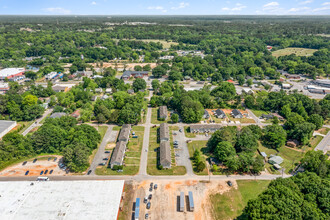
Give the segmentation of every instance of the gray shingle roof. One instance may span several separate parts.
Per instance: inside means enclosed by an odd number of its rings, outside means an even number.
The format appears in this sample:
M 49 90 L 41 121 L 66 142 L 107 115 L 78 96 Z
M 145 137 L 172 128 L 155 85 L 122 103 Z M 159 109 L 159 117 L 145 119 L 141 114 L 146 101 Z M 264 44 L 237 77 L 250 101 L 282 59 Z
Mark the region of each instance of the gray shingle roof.
M 110 165 L 122 165 L 123 159 L 125 155 L 126 147 L 126 142 L 124 141 L 119 141 L 118 143 L 117 141 L 116 147 L 115 147 L 110 161 Z
M 159 117 L 161 118 L 165 118 L 166 120 L 167 116 L 167 106 L 160 106 L 159 109 Z
M 160 135 L 160 141 L 165 140 L 169 140 L 169 128 L 167 123 L 164 123 L 160 124 L 160 131 L 159 129 Z
M 131 129 L 131 125 L 129 124 L 124 124 L 121 129 L 118 139 L 118 141 L 127 141 L 129 138 L 130 131 Z
M 171 150 L 170 146 L 169 141 L 164 141 L 160 143 L 160 165 L 161 165 L 165 168 L 169 168 L 171 165 Z

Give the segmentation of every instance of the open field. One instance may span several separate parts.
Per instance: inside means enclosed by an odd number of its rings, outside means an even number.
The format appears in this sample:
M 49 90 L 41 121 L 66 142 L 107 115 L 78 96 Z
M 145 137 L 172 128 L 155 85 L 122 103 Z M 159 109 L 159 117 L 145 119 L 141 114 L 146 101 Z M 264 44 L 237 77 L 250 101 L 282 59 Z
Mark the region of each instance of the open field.
M 288 48 L 282 49 L 272 52 L 272 55 L 276 57 L 284 56 L 294 54 L 297 56 L 312 56 L 314 52 L 318 51 L 316 49 L 300 48 L 296 48 L 290 47 Z
M 150 129 L 150 135 L 148 151 L 148 158 L 147 173 L 150 175 L 182 175 L 186 174 L 186 168 L 183 166 L 176 166 L 175 157 L 175 153 L 173 145 L 172 127 L 170 125 L 170 136 L 171 156 L 172 161 L 171 165 L 171 169 L 165 169 L 161 170 L 157 168 L 159 153 L 158 154 L 159 145 L 157 133 L 157 131 L 159 127 L 151 128 Z
M 228 191 L 227 191 L 222 194 L 218 193 L 210 195 L 210 202 L 212 205 L 212 214 L 215 219 L 235 219 L 241 215 L 244 208 L 249 200 L 255 198 L 266 189 L 270 181 L 237 180 L 237 187 L 233 187 Z
M 208 141 L 193 141 L 187 144 L 189 152 L 190 159 L 191 157 L 192 159 L 195 150 L 197 149 L 201 150 L 202 156 L 204 159 L 207 166 L 207 160 L 206 162 L 208 150 L 206 146 L 207 142 Z M 206 165 L 206 168 L 201 172 L 197 172 L 194 165 L 193 161 L 191 159 L 191 162 L 193 166 L 193 170 L 195 174 L 200 175 L 208 175 L 208 169 Z
M 125 154 L 124 163 L 125 165 L 123 169 L 123 172 L 118 172 L 111 169 L 106 166 L 100 167 L 95 170 L 96 175 L 134 175 L 138 173 L 139 169 L 140 160 L 144 134 L 144 127 L 140 126 L 133 126 L 131 131 L 136 133 L 134 134 L 138 136 L 138 138 L 133 138 L 131 137 L 127 145 L 127 150 Z M 111 152 L 109 155 L 113 154 Z
M 173 45 L 179 45 L 177 44 L 179 43 L 170 41 L 168 42 L 164 40 L 159 40 L 145 39 L 146 40 L 142 40 L 140 41 L 149 42 L 147 43 L 151 42 L 158 43 L 158 42 L 162 44 L 164 49 L 169 48 Z
M 145 213 L 149 213 L 149 219 L 156 220 L 166 219 L 177 220 L 214 220 L 211 209 L 212 205 L 209 199 L 210 195 L 217 194 L 221 194 L 227 192 L 232 189 L 226 183 L 225 181 L 210 181 L 212 182 L 191 180 L 183 181 L 153 180 L 155 181 L 144 181 L 137 183 L 133 183 L 132 189 L 133 187 L 134 196 L 127 197 L 128 202 L 124 201 L 128 206 L 128 213 L 121 213 L 120 216 L 126 216 L 126 219 L 133 219 L 134 215 L 132 211 L 134 206 L 135 198 L 141 198 L 140 211 L 140 219 L 144 218 Z M 188 210 L 188 200 L 187 196 L 189 191 L 192 191 L 194 199 L 195 210 L 193 212 Z M 185 196 L 185 205 L 183 213 L 178 211 L 179 203 L 179 198 L 180 192 L 184 192 Z M 142 200 L 147 196 L 152 193 L 151 206 L 150 210 L 146 209 L 146 205 Z M 149 187 L 151 182 L 158 185 L 158 189 L 149 192 Z M 235 182 L 233 182 L 234 187 L 237 187 Z
M 266 115 L 270 113 L 271 112 L 260 110 L 251 110 L 255 116 L 259 118 L 259 116 L 260 118 L 262 114 L 265 114 Z
M 8 167 L 0 172 L 0 176 L 25 176 L 26 171 L 30 171 L 29 172 L 28 176 L 39 176 L 41 171 L 49 170 L 48 171 L 54 170 L 52 174 L 48 174 L 45 176 L 58 175 L 64 175 L 65 171 L 60 169 L 58 165 L 61 160 L 62 157 L 57 155 L 42 155 L 44 156 L 35 157 L 26 160 L 24 160 L 28 162 L 24 165 L 22 163 L 23 161 L 12 166 Z M 39 159 L 34 163 L 33 162 L 34 158 L 35 158 Z M 55 156 L 57 158 L 55 162 L 54 160 Z M 48 161 L 48 158 L 52 159 Z

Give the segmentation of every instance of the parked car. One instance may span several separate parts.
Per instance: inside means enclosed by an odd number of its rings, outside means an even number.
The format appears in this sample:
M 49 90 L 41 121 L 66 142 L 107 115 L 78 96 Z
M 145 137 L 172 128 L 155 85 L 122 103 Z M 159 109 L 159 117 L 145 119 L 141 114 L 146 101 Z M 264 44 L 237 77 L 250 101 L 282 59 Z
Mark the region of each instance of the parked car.
M 44 174 L 46 175 L 48 172 L 48 170 L 45 170 Z
M 100 166 L 105 166 L 106 164 L 106 162 L 102 162 L 104 163 L 99 163 Z
M 53 173 L 53 170 L 52 170 L 48 173 L 51 174 Z
M 151 187 L 150 186 L 149 191 L 152 192 L 153 188 Z
M 228 186 L 232 187 L 230 186 L 232 186 L 232 182 L 231 181 L 227 181 Z
M 28 175 L 29 174 L 29 170 L 25 172 L 25 175 Z
M 103 160 L 107 160 L 106 161 L 110 158 L 103 158 Z
M 110 153 L 110 151 L 105 151 L 105 153 Z
M 179 129 L 179 132 L 182 132 L 182 129 Z
M 151 205 L 150 201 L 149 203 L 148 201 L 146 208 L 149 209 L 150 209 Z
M 178 141 L 174 141 L 174 145 L 178 145 Z
M 149 194 L 148 199 L 151 200 L 152 198 L 152 194 Z
M 134 135 L 133 138 L 138 138 L 138 136 L 136 135 Z
M 23 165 L 23 166 L 27 164 L 27 161 L 24 161 L 22 165 Z
M 90 175 L 92 171 L 93 170 L 89 170 L 87 173 L 87 175 Z
M 48 160 L 49 162 L 51 159 L 51 157 L 49 157 Z
M 42 171 L 41 170 L 40 175 L 43 175 L 44 171 Z
M 146 203 L 148 202 L 148 197 L 145 197 L 143 202 Z
M 34 163 L 38 160 L 36 159 L 34 159 L 33 162 Z
M 158 187 L 158 185 L 156 183 L 154 186 L 155 191 Z
M 177 135 L 176 131 L 175 133 L 174 131 L 173 135 Z
M 149 218 L 149 214 L 147 212 L 145 215 L 145 219 L 148 219 Z
M 56 162 L 57 158 L 56 156 L 53 161 Z
M 153 182 L 151 182 L 150 185 L 151 189 L 153 186 Z

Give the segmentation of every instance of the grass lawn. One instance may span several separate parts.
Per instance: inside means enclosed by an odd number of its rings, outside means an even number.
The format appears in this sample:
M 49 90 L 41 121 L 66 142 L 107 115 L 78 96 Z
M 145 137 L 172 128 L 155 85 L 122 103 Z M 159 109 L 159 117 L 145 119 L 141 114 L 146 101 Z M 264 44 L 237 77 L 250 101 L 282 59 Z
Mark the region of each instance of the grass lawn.
M 121 127 L 122 126 L 114 126 L 112 130 L 115 131 L 120 131 Z
M 328 135 L 327 134 L 330 130 L 330 128 L 325 127 L 320 129 L 319 128 L 318 132 L 324 135 Z
M 202 140 L 204 141 L 193 141 L 187 144 L 189 152 L 189 153 L 190 158 L 192 158 L 195 150 L 198 149 L 200 149 L 202 153 L 202 157 L 204 158 L 206 164 L 206 162 L 208 150 L 206 146 L 207 142 L 207 141 Z M 208 175 L 208 170 L 206 165 L 206 168 L 201 172 L 197 172 L 195 169 L 195 167 L 192 160 L 191 161 L 193 166 L 193 170 L 195 174 L 200 175 Z
M 133 138 L 131 137 L 127 145 L 126 157 L 124 159 L 125 166 L 123 168 L 123 172 L 118 172 L 106 167 L 97 168 L 95 172 L 98 175 L 134 175 L 138 173 L 139 169 L 140 160 L 144 134 L 144 127 L 142 126 L 133 126 L 131 131 L 136 133 L 134 134 L 138 136 L 138 138 Z
M 184 128 L 185 136 L 188 138 L 195 138 L 196 136 L 196 134 L 194 133 L 190 133 L 190 126 L 185 126 Z
M 233 118 L 230 114 L 226 114 L 229 120 L 232 121 L 239 121 L 241 123 L 255 123 L 255 121 L 251 118 L 240 118 L 242 119 L 238 118 Z
M 157 129 L 160 127 L 150 128 L 150 136 L 148 152 L 148 156 L 147 173 L 150 175 L 185 175 L 186 173 L 186 168 L 183 166 L 176 166 L 175 159 L 175 152 L 173 146 L 173 138 L 172 134 L 173 128 L 175 126 L 170 126 L 170 136 L 171 156 L 172 160 L 171 169 L 166 169 L 160 170 L 157 168 L 158 154 L 159 144 L 157 140 L 158 139 L 157 134 Z
M 312 56 L 314 52 L 318 51 L 315 49 L 301 48 L 287 47 L 289 48 L 282 49 L 272 52 L 272 54 L 274 57 L 278 57 L 283 56 L 294 54 L 297 56 Z
M 285 168 L 285 173 L 289 174 L 300 160 L 302 159 L 307 150 L 303 151 L 300 151 L 294 150 L 284 146 L 279 149 L 278 152 L 276 150 L 268 148 L 265 147 L 260 144 L 259 147 L 260 152 L 265 152 L 269 157 L 271 154 L 275 155 L 275 154 L 283 158 L 284 160 L 282 164 L 279 165 L 284 168 Z M 271 165 L 267 163 L 265 167 L 272 173 L 276 173 L 278 174 L 281 172 L 279 171 L 275 171 L 275 172 L 270 169 Z
M 18 122 L 16 123 L 20 126 L 17 126 L 17 129 L 21 129 L 19 132 L 19 134 L 22 134 L 26 129 L 32 125 L 35 121 L 20 121 L 22 122 Z
M 163 121 L 159 121 L 158 118 L 158 108 L 152 108 L 151 123 L 154 124 L 159 124 L 167 122 L 170 122 L 171 121 L 168 116 L 168 120 Z
M 324 136 L 317 135 L 313 137 L 312 138 L 310 143 L 313 149 L 322 141 L 323 137 Z
M 256 181 L 250 180 L 237 180 L 238 189 L 233 188 L 229 191 L 222 194 L 216 194 L 210 195 L 210 199 L 212 206 L 212 214 L 215 219 L 236 219 L 237 217 L 241 217 L 243 210 L 247 204 L 250 199 L 254 199 L 266 189 L 270 182 L 271 181 L 265 180 Z
M 255 116 L 259 118 L 259 116 L 260 118 L 262 114 L 265 114 L 266 115 L 270 113 L 268 111 L 258 110 L 251 110 Z

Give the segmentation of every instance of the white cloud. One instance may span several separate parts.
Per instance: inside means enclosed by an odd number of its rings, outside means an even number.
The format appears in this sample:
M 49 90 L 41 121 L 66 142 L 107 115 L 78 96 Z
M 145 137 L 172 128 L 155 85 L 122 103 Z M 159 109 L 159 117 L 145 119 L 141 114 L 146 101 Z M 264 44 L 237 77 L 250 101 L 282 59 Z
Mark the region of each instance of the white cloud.
M 92 5 L 96 5 L 98 4 L 94 1 L 90 4 Z
M 316 8 L 313 10 L 314 12 L 325 11 L 330 10 L 330 5 L 328 6 L 329 5 L 325 5 L 325 6 L 320 8 Z
M 305 1 L 300 2 L 297 4 L 302 5 L 309 4 L 313 2 L 315 0 L 307 0 Z
M 48 12 L 55 14 L 71 14 L 71 11 L 70 10 L 59 7 L 56 7 L 52 8 L 46 8 L 42 10 Z
M 325 6 L 330 5 L 330 2 L 325 2 L 321 5 Z
M 263 13 L 260 14 L 283 14 L 284 10 L 285 9 L 281 8 L 279 3 L 277 2 L 272 2 L 268 3 L 264 5 L 263 5 L 262 9 Z
M 180 4 L 176 7 L 173 7 L 170 9 L 175 10 L 182 9 L 187 7 L 191 4 L 184 2 L 180 2 L 182 3 L 178 3 Z
M 267 8 L 280 6 L 279 5 L 279 3 L 277 2 L 271 2 L 269 3 L 264 5 L 263 8 Z
M 167 12 L 166 8 L 165 10 L 163 6 L 150 6 L 146 9 L 151 10 L 158 10 L 164 12 L 164 13 Z
M 311 9 L 310 7 L 301 7 L 299 8 L 293 8 L 289 9 L 288 13 L 289 12 L 298 12 L 307 11 Z
M 222 8 L 222 11 L 232 11 L 232 12 L 236 11 L 240 11 L 245 8 L 246 8 L 246 6 L 241 4 L 242 3 L 238 3 L 237 2 L 236 7 L 230 8 L 226 7 Z

